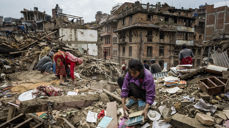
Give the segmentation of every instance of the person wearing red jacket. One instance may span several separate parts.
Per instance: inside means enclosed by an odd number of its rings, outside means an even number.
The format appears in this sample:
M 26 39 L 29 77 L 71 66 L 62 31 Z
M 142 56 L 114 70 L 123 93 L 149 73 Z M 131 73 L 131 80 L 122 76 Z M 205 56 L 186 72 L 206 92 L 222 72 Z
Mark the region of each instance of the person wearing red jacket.
M 56 64 L 56 75 L 60 77 L 60 85 L 63 84 L 63 80 L 64 76 L 66 79 L 67 74 L 66 70 L 69 66 L 70 68 L 70 75 L 74 83 L 75 83 L 74 80 L 75 80 L 74 73 L 75 65 L 79 65 L 83 63 L 83 60 L 77 57 L 76 57 L 70 53 L 68 52 L 64 52 L 59 50 L 58 52 L 54 54 L 54 57 L 53 57 Z
M 76 57 L 69 52 L 65 52 L 65 56 L 66 54 L 65 58 L 66 66 L 70 67 L 70 75 L 73 82 L 75 83 L 74 70 L 76 65 L 81 65 L 83 62 L 83 60 L 77 57 Z

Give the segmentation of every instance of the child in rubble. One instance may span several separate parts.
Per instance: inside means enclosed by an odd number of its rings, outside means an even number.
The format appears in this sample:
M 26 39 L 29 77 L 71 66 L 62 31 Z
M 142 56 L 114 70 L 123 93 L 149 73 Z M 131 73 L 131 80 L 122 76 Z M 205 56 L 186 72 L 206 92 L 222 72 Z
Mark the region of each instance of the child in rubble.
M 150 105 L 154 102 L 155 96 L 155 86 L 153 77 L 150 71 L 144 68 L 143 64 L 138 60 L 132 59 L 129 62 L 128 67 L 128 71 L 125 76 L 125 77 L 121 79 L 119 77 L 118 83 L 121 89 L 122 104 L 124 112 L 124 116 L 126 116 L 126 111 L 129 110 L 128 108 L 135 104 L 137 101 L 139 109 L 144 109 L 144 117 L 146 118 Z M 129 99 L 127 103 L 126 102 L 126 98 L 129 97 Z

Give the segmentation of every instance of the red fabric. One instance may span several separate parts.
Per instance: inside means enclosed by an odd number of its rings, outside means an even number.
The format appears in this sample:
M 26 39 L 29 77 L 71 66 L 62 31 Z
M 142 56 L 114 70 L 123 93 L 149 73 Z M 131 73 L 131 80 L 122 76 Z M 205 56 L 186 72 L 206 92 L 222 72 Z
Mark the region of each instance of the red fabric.
M 56 64 L 56 73 L 57 75 L 61 75 L 66 76 L 66 71 L 64 63 L 65 59 L 65 53 L 62 51 L 58 51 L 54 56 L 54 60 Z
M 192 64 L 192 57 L 188 57 L 184 58 L 181 60 L 181 64 Z
M 67 65 L 70 65 L 70 75 L 73 81 L 75 79 L 74 74 L 75 62 L 70 60 L 70 58 L 69 60 L 67 56 L 65 59 Z
M 74 75 L 74 71 L 75 65 L 76 63 L 80 65 L 81 63 L 82 65 L 83 60 L 77 57 L 76 57 L 72 54 L 68 52 L 66 52 L 66 54 L 64 55 L 66 55 L 65 59 L 66 65 L 70 65 L 70 75 L 73 81 L 75 79 Z
M 123 65 L 122 70 L 125 71 L 126 69 L 125 65 L 124 67 Z
M 104 117 L 105 115 L 105 114 L 104 110 L 100 110 L 102 111 L 98 114 L 97 118 L 98 116 L 98 119 L 100 119 Z
M 66 52 L 66 59 L 67 59 L 73 62 L 77 62 L 78 60 L 79 59 L 72 54 L 68 52 Z

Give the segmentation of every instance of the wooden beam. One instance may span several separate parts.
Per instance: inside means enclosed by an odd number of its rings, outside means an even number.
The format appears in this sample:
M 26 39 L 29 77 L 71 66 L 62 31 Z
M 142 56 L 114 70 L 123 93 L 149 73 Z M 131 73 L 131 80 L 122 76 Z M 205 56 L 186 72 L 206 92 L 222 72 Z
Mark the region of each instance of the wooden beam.
M 121 97 L 118 96 L 105 89 L 103 89 L 104 92 L 110 96 L 116 99 L 117 101 L 122 102 L 122 101 Z
M 84 95 L 66 96 L 60 96 L 48 97 L 48 99 L 35 99 L 27 101 L 25 101 L 21 102 L 20 107 L 20 111 L 24 113 L 31 113 L 43 111 L 47 111 L 48 109 L 48 102 L 50 102 L 54 103 L 53 108 L 55 110 L 60 110 L 68 108 L 81 108 L 86 107 L 90 105 L 95 101 L 98 101 L 99 99 L 99 94 L 95 94 L 93 95 Z
M 23 122 L 22 122 L 16 126 L 12 128 L 19 128 L 27 124 L 27 123 L 31 123 L 29 122 L 33 120 L 33 118 L 30 118 L 28 119 Z M 28 124 L 27 126 L 29 126 Z
M 27 48 L 32 45 L 38 42 L 38 40 L 35 41 L 19 49 L 20 51 L 26 48 Z M 57 32 L 58 31 L 54 31 L 40 38 L 40 40 L 41 40 Z
M 26 115 L 22 114 L 20 114 L 10 120 L 5 122 L 4 124 L 3 122 L 0 126 L 0 128 L 4 128 L 8 127 L 10 123 L 14 121 L 24 117 Z
M 39 123 L 33 127 L 31 128 L 38 128 L 42 126 L 43 124 L 44 123 Z
M 109 102 L 108 104 L 107 102 L 106 115 L 106 116 L 111 117 L 112 117 L 112 120 L 108 126 L 108 128 L 117 128 L 118 126 L 117 111 L 117 106 L 116 102 Z
M 15 107 L 11 106 L 10 105 L 8 113 L 7 120 L 8 121 L 12 119 L 14 115 Z
M 70 123 L 66 118 L 58 118 L 64 121 L 70 128 L 75 128 L 75 126 Z

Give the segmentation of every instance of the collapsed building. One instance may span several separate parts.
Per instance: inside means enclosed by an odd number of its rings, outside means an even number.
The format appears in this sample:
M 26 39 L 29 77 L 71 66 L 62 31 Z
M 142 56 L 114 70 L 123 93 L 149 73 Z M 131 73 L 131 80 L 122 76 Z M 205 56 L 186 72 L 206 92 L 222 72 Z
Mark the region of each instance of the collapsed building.
M 162 4 L 158 3 L 155 5 L 146 4 L 142 4 L 138 2 L 132 3 L 127 2 L 118 7 L 115 8 L 105 22 L 101 24 L 102 30 L 100 35 L 101 37 L 101 41 L 103 45 L 103 52 L 107 50 L 107 57 L 115 60 L 115 61 L 120 63 L 125 62 L 132 58 L 137 58 L 141 60 L 149 60 L 154 59 L 163 67 L 167 63 L 168 67 L 170 67 L 178 64 L 179 60 L 178 58 L 178 54 L 181 49 L 181 45 L 185 44 L 192 49 L 194 49 L 195 56 L 194 59 L 194 65 L 196 66 L 200 65 L 201 61 L 201 57 L 196 55 L 200 54 L 201 49 L 199 44 L 203 41 L 204 31 L 198 31 L 198 38 L 195 38 L 196 32 L 194 27 L 203 27 L 204 24 L 196 25 L 196 19 L 193 15 L 193 9 L 177 9 L 166 4 Z
M 98 37 L 97 30 L 95 29 L 89 29 L 84 25 L 84 21 L 82 18 L 82 17 L 70 15 L 71 14 L 66 14 L 62 12 L 63 10 L 58 6 L 60 5 L 56 5 L 56 6 L 52 11 L 53 18 L 55 25 L 55 29 L 57 29 L 58 33 L 57 35 L 62 38 L 59 39 L 59 40 L 70 46 L 77 48 L 82 52 L 80 53 L 86 53 L 90 55 L 96 56 L 98 55 L 97 38 Z M 70 19 L 70 23 L 69 21 Z
M 29 10 L 25 9 L 20 12 L 24 15 L 23 16 L 22 24 L 26 26 L 27 27 L 29 27 L 25 29 L 31 29 L 32 31 L 41 30 L 39 31 L 44 31 L 44 25 L 46 22 L 51 21 L 51 16 L 46 14 L 45 10 L 44 12 L 39 11 L 38 8 L 39 7 L 34 7 L 34 10 Z
M 225 6 L 214 8 L 214 5 L 208 5 L 206 8 L 206 16 L 205 23 L 206 23 L 205 27 L 204 42 L 204 47 L 202 48 L 204 52 L 203 55 L 214 62 L 211 62 L 217 65 L 226 67 L 229 66 L 229 57 L 228 59 L 229 53 L 229 14 L 229 8 L 226 6 Z

